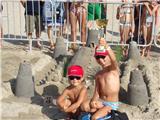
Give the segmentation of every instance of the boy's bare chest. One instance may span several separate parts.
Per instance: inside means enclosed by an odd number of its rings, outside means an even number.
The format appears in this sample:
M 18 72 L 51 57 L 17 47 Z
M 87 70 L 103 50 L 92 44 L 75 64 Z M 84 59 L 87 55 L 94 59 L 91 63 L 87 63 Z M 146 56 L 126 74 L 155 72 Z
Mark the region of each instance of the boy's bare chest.
M 76 101 L 77 100 L 80 93 L 80 90 L 74 89 L 72 91 L 71 89 L 69 96 L 71 100 L 72 101 Z
M 114 86 L 114 82 L 116 81 L 117 77 L 116 75 L 112 73 L 108 73 L 108 74 L 101 75 L 103 76 L 98 80 L 99 84 L 99 88 L 102 89 L 99 91 L 103 93 L 104 91 L 106 93 L 111 90 Z

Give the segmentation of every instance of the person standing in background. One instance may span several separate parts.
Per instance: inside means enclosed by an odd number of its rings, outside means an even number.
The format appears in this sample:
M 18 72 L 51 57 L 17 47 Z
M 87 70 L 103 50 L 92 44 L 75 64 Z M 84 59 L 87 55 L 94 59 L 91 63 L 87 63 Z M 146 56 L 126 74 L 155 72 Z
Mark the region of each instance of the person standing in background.
M 2 24 L 3 20 L 2 19 L 2 15 L 3 7 L 1 1 L 0 4 L 0 39 L 1 37 L 0 42 L 0 49 L 2 47 L 2 43 L 3 33 L 3 28 Z
M 33 0 L 31 1 L 27 0 L 27 1 L 22 0 L 20 1 L 23 6 L 25 9 L 25 28 L 27 35 L 28 40 L 29 38 L 29 50 L 31 50 L 32 46 L 32 34 L 34 30 L 35 27 L 36 32 L 35 30 L 36 41 L 37 39 L 37 44 L 36 46 L 41 49 L 42 47 L 41 43 L 40 42 L 41 31 L 45 30 L 44 29 L 44 27 L 42 21 L 42 17 L 43 3 L 45 2 Z
M 142 18 L 142 31 L 146 45 L 148 46 L 146 48 L 145 46 L 142 52 L 142 56 L 150 57 L 149 52 L 151 48 L 151 43 L 153 39 L 152 38 L 152 34 L 154 34 L 154 30 L 151 28 L 153 28 L 154 18 L 155 18 L 155 24 L 156 22 L 156 15 L 155 17 L 158 6 L 157 5 L 157 2 L 154 0 L 151 1 L 143 2 L 144 3 L 143 7 Z
M 70 15 L 71 31 L 71 36 L 72 42 L 76 42 L 77 38 L 77 21 L 78 21 L 81 34 L 81 41 L 83 46 L 85 46 L 86 42 L 86 27 L 87 11 L 87 3 L 79 2 L 73 2 L 75 3 L 71 3 L 69 6 L 70 11 Z M 77 47 L 76 43 L 72 43 L 74 44 L 71 44 L 71 48 L 74 52 L 77 48 Z
M 44 3 L 43 11 L 43 15 L 44 19 L 43 20 L 46 27 L 47 25 L 47 32 L 50 45 L 50 50 L 54 50 L 55 39 L 54 41 L 53 38 L 53 29 L 54 29 L 58 26 L 60 28 L 58 32 L 59 33 L 58 36 L 61 34 L 61 29 L 62 31 L 61 27 L 63 26 L 64 22 L 64 3 L 60 2 L 56 2 L 55 0 L 47 1 L 49 0 L 42 0 L 46 3 Z M 56 33 L 54 34 L 58 35 Z
M 117 10 L 116 18 L 120 21 L 119 22 L 120 28 L 119 26 L 120 32 L 120 43 L 122 44 L 126 44 L 133 35 L 135 27 L 134 20 L 133 5 L 129 3 L 129 0 L 122 0 L 123 4 L 118 7 Z M 122 46 L 123 52 L 123 56 L 125 56 L 125 58 L 128 54 L 128 47 Z

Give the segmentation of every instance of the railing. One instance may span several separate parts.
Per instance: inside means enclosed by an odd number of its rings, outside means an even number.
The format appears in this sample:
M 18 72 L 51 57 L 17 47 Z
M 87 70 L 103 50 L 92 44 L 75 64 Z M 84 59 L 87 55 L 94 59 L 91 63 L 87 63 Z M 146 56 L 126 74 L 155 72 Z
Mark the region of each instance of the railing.
M 45 33 L 42 32 L 42 35 L 40 30 L 41 26 L 41 22 L 39 20 L 38 25 L 38 34 L 41 34 L 40 40 L 43 44 L 43 41 L 47 41 L 50 39 L 54 42 L 58 36 L 63 36 L 66 43 L 66 47 L 68 50 L 68 46 L 73 43 L 79 44 L 83 44 L 84 42 L 81 42 L 82 37 L 84 37 L 80 35 L 83 34 L 82 28 L 84 30 L 82 23 L 82 12 L 78 13 L 80 14 L 79 21 L 80 25 L 79 26 L 75 23 L 77 27 L 76 30 L 78 31 L 76 37 L 76 41 L 73 41 L 72 31 L 71 24 L 69 18 L 69 7 L 70 7 L 69 3 L 72 3 L 76 1 L 72 0 L 57 0 L 56 3 L 63 3 L 60 5 L 60 9 L 64 8 L 66 13 L 64 24 L 62 23 L 64 19 L 57 10 L 55 6 L 55 3 L 50 0 L 45 0 L 48 1 L 52 6 L 52 11 L 51 16 L 52 22 L 51 20 L 52 33 L 52 37 L 48 38 L 47 31 L 47 27 L 45 27 Z M 37 40 L 36 35 L 35 37 L 34 33 L 32 38 L 30 38 L 25 34 L 29 32 L 25 30 L 25 22 L 25 18 L 24 14 L 25 10 L 19 0 L 2 0 L 3 8 L 2 16 L 3 24 L 2 23 L 3 31 L 3 37 L 1 38 L 0 39 L 5 40 L 19 40 L 26 41 L 30 40 L 31 42 Z M 106 12 L 105 19 L 108 19 L 108 24 L 103 28 L 106 29 L 106 33 L 102 33 L 105 38 L 109 43 L 111 45 L 120 45 L 127 46 L 129 45 L 125 43 L 127 42 L 120 42 L 120 36 L 119 27 L 120 25 L 119 20 L 116 19 L 117 7 L 122 4 L 121 0 L 115 2 L 111 0 L 104 0 L 100 2 L 98 2 L 98 0 L 95 2 L 98 3 L 105 4 L 107 7 Z M 140 45 L 139 37 L 138 38 L 138 45 L 141 46 L 145 47 L 149 46 L 153 44 L 153 42 L 156 47 L 160 47 L 160 46 L 157 41 L 156 36 L 153 32 L 156 30 L 155 23 L 155 19 L 153 19 L 152 33 L 152 35 L 151 39 L 149 43 L 141 44 Z M 85 41 L 86 41 L 88 36 L 88 32 L 87 21 L 88 17 L 87 16 L 88 13 L 86 13 L 86 19 L 85 36 L 86 34 Z M 91 0 L 80 0 L 77 2 L 82 3 L 93 3 L 93 1 Z M 138 37 L 142 29 L 140 28 L 141 24 L 140 20 L 139 20 Z M 133 5 L 133 13 L 135 10 L 135 3 L 129 3 L 127 4 Z M 58 25 L 56 20 L 58 16 L 60 18 L 59 23 Z M 137 3 L 141 6 L 138 8 L 143 9 L 140 7 L 144 4 L 142 3 Z M 41 13 L 40 9 L 39 7 L 38 11 L 39 15 Z M 32 7 L 32 10 L 37 9 L 37 8 Z M 140 13 L 139 15 L 139 19 L 142 17 Z M 32 47 L 31 43 L 30 46 L 30 52 Z M 47 21 L 42 22 L 47 24 Z M 89 10 L 87 9 L 86 8 L 86 12 Z M 36 18 L 33 18 L 33 22 L 34 20 Z M 32 6 L 34 6 L 33 4 L 32 2 Z M 39 16 L 39 18 L 41 17 L 43 16 Z M 131 36 L 131 40 L 133 40 L 132 38 Z M 82 7 L 81 10 L 79 11 L 82 11 Z M 28 30 L 27 27 L 26 30 Z M 32 27 L 34 26 L 29 26 Z

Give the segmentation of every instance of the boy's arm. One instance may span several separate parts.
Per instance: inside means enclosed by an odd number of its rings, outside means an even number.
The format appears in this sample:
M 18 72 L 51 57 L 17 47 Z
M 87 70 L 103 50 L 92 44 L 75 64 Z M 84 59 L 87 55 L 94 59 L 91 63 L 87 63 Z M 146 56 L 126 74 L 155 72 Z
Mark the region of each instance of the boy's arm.
M 97 109 L 99 105 L 98 106 L 99 102 L 98 100 L 99 98 L 99 84 L 97 74 L 95 79 L 96 81 L 95 88 L 93 96 L 90 102 L 90 104 L 91 110 L 90 108 L 91 112 L 96 112 Z
M 111 68 L 112 70 L 116 70 L 117 69 L 118 71 L 118 65 L 115 55 L 113 51 L 107 43 L 106 41 L 107 52 L 108 50 L 110 61 L 111 59 Z
M 58 106 L 62 109 L 66 108 L 65 107 L 65 104 L 63 103 L 65 99 L 68 99 L 66 98 L 68 95 L 68 90 L 65 89 L 61 95 L 60 95 L 56 101 Z
M 117 69 L 118 71 L 118 66 L 116 58 L 114 53 L 110 47 L 107 43 L 105 39 L 103 38 L 102 38 L 99 40 L 99 44 L 105 46 L 107 51 L 108 51 L 109 54 L 108 55 L 111 61 L 111 68 L 112 70 L 116 70 Z
M 83 102 L 87 95 L 87 89 L 84 87 L 81 91 L 80 93 L 77 101 L 71 105 L 66 109 L 63 111 L 68 112 L 70 112 L 75 111 L 79 106 L 80 108 L 81 103 Z
M 99 78 L 96 76 L 95 79 L 96 84 L 95 82 L 95 88 L 93 96 L 91 100 L 91 102 L 96 101 L 99 99 L 99 84 L 97 79 Z

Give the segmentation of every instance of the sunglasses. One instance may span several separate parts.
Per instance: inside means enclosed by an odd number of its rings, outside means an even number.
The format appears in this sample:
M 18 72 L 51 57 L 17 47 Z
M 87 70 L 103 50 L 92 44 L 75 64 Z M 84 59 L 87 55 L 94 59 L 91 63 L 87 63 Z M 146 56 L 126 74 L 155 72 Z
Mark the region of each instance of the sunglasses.
M 69 76 L 69 80 L 75 80 L 73 79 L 79 80 L 82 78 L 78 76 Z
M 95 57 L 97 60 L 101 58 L 101 59 L 105 59 L 106 56 L 98 55 L 99 56 L 95 56 Z

